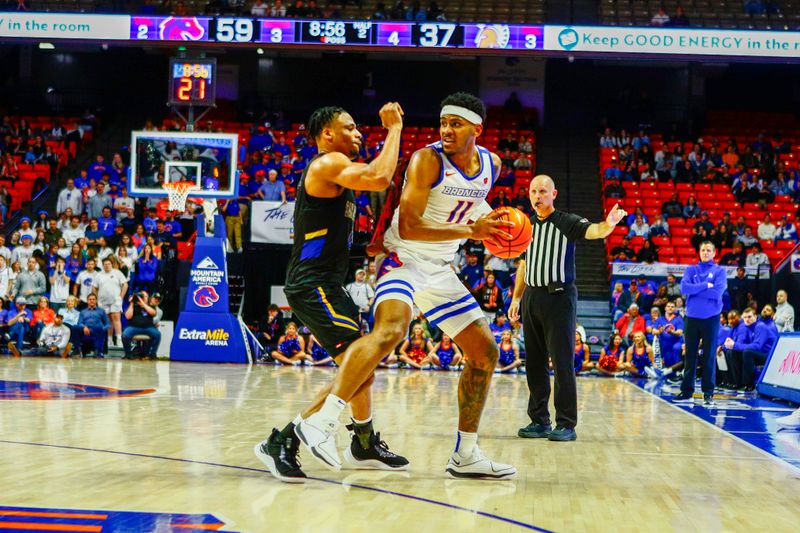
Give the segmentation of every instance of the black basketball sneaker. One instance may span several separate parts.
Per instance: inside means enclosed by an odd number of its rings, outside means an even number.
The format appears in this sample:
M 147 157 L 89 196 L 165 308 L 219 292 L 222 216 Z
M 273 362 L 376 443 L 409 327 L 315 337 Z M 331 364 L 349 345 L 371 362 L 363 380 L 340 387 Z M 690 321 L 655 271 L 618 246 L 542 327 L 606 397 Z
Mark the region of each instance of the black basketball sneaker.
M 390 451 L 385 441 L 381 440 L 380 434 L 373 431 L 370 435 L 369 440 L 369 447 L 365 449 L 361 444 L 357 435 L 353 434 L 351 444 L 344 452 L 345 460 L 354 467 L 360 469 L 373 469 L 395 471 L 404 471 L 408 469 L 409 465 L 409 461 L 405 458 Z M 353 424 L 346 426 L 348 430 L 353 431 Z
M 268 439 L 255 445 L 254 450 L 255 454 L 262 463 L 266 465 L 272 475 L 282 481 L 289 483 L 304 483 L 307 478 L 306 474 L 302 471 L 297 456 L 299 449 L 299 441 L 292 431 L 289 437 L 283 438 L 275 427 Z

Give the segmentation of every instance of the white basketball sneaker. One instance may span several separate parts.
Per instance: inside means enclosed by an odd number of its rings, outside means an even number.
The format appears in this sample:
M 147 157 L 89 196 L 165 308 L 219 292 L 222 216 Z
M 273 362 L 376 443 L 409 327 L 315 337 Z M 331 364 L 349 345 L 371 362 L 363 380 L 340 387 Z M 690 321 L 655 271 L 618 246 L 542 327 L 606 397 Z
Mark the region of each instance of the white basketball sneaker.
M 333 419 L 325 418 L 318 412 L 299 423 L 299 425 L 295 426 L 295 434 L 316 459 L 328 468 L 334 471 L 341 470 L 342 462 L 337 449 L 336 436 L 340 421 Z
M 494 462 L 487 458 L 476 444 L 470 457 L 464 457 L 457 452 L 453 452 L 447 464 L 446 473 L 455 478 L 480 479 L 500 480 L 505 479 L 510 479 L 516 475 L 516 468 L 511 465 Z
M 775 419 L 775 423 L 782 428 L 800 428 L 800 409 L 798 409 L 789 415 Z

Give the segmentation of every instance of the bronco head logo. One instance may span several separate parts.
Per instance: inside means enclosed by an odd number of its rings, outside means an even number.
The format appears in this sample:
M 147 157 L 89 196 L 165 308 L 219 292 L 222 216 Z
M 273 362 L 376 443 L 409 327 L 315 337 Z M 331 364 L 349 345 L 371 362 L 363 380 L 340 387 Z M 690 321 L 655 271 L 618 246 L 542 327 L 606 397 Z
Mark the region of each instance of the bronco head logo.
M 379 279 L 390 271 L 396 268 L 402 267 L 404 264 L 399 258 L 396 252 L 391 252 L 383 261 L 377 273 L 376 279 Z
M 194 303 L 200 307 L 205 308 L 210 307 L 220 299 L 218 294 L 214 287 L 206 285 L 205 286 L 201 286 L 194 291 L 193 296 Z
M 487 49 L 494 48 L 506 48 L 510 39 L 510 30 L 508 26 L 499 24 L 489 25 L 484 25 L 478 24 L 479 30 L 475 37 L 474 41 L 477 48 L 483 48 Z
M 205 30 L 196 17 L 168 17 L 159 24 L 159 37 L 161 40 L 182 41 L 196 41 L 202 39 L 205 35 Z

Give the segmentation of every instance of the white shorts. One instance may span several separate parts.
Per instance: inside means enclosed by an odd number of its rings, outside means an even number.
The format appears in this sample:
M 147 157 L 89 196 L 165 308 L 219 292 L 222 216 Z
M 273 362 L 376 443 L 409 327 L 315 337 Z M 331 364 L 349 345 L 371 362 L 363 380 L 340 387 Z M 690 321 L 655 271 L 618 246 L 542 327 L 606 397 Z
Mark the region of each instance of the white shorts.
M 122 312 L 122 299 L 110 303 L 98 302 L 98 306 L 102 309 L 107 313 L 118 313 Z
M 484 314 L 476 300 L 459 279 L 449 265 L 442 266 L 415 261 L 404 261 L 396 252 L 392 252 L 382 260 L 378 269 L 376 293 L 374 303 L 375 309 L 384 300 L 399 300 L 408 304 L 413 310 L 414 303 L 426 317 L 430 324 L 437 327 L 449 336 L 453 338 L 476 320 L 485 320 Z

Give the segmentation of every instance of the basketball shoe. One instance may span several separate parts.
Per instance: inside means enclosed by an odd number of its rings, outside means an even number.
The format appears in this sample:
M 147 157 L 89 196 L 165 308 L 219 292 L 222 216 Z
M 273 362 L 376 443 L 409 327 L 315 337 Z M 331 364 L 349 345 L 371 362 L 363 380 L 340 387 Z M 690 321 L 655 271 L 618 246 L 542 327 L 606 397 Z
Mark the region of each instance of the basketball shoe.
M 489 479 L 493 480 L 510 479 L 516 475 L 516 468 L 511 465 L 494 462 L 487 458 L 477 444 L 473 448 L 472 454 L 468 457 L 464 457 L 458 452 L 454 451 L 447 464 L 446 473 L 455 478 L 470 479 Z
M 299 441 L 294 434 L 283 439 L 278 429 L 274 428 L 269 438 L 254 447 L 255 455 L 269 470 L 273 476 L 286 483 L 305 483 L 307 476 L 301 469 L 297 456 L 299 449 Z
M 357 435 L 353 434 L 350 447 L 347 448 L 344 453 L 345 460 L 351 465 L 360 469 L 372 469 L 398 471 L 403 471 L 408 469 L 409 461 L 405 458 L 390 451 L 386 442 L 380 439 L 380 434 L 373 431 L 369 437 L 369 447 L 364 449 Z M 348 430 L 353 431 L 353 424 L 345 426 Z
M 340 471 L 342 462 L 337 449 L 336 435 L 340 422 L 335 419 L 325 417 L 318 411 L 294 427 L 296 435 L 315 458 L 328 468 L 334 471 Z

